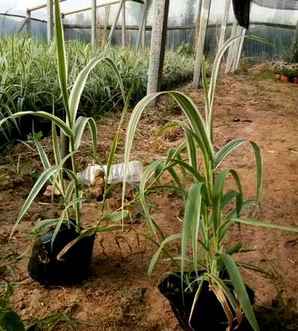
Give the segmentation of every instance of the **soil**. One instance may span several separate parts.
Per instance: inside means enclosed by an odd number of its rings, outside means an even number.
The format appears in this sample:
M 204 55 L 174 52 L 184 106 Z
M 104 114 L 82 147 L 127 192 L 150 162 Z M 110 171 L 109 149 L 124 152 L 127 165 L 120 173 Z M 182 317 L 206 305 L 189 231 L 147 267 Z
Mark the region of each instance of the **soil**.
M 37 219 L 56 217 L 60 213 L 56 204 L 43 197 L 37 200 L 11 240 L 9 235 L 19 210 L 41 167 L 36 153 L 21 143 L 0 158 L 0 273 L 1 283 L 11 283 L 16 286 L 10 304 L 28 324 L 38 320 L 45 330 L 90 330 L 125 331 L 132 330 L 177 331 L 181 330 L 168 302 L 158 291 L 157 285 L 167 268 L 167 264 L 160 264 L 150 279 L 145 272 L 155 247 L 146 237 L 147 232 L 139 207 L 134 212 L 133 223 L 123 232 L 97 236 L 94 252 L 91 277 L 81 285 L 70 287 L 43 287 L 29 278 L 26 269 L 32 243 L 30 232 Z M 257 214 L 258 218 L 289 226 L 298 226 L 298 113 L 297 104 L 298 86 L 273 80 L 264 75 L 265 66 L 251 68 L 247 72 L 223 77 L 218 85 L 215 108 L 215 136 L 217 147 L 238 136 L 256 141 L 262 147 L 265 167 L 264 200 L 261 208 Z M 269 277 L 257 272 L 244 272 L 246 282 L 256 292 L 256 302 L 262 316 L 275 321 L 276 330 L 298 330 L 298 235 L 243 226 L 233 230 L 230 238 L 231 242 L 241 239 L 250 251 L 239 256 L 240 261 L 254 264 L 266 271 Z M 170 121 L 183 119 L 181 112 L 173 103 L 161 99 L 159 105 L 148 110 L 143 117 L 137 135 L 132 158 L 141 160 L 146 164 L 165 155 L 168 148 L 178 145 L 184 139 L 181 130 L 164 126 Z M 160 193 L 153 197 L 155 219 L 166 234 L 174 233 L 181 227 L 178 218 L 181 214 L 182 202 L 172 193 Z M 253 196 L 255 187 L 253 168 L 253 156 L 244 148 L 232 156 L 226 165 L 239 169 L 247 196 Z M 98 148 L 101 161 L 105 161 L 120 115 L 112 112 L 98 122 L 99 141 Z M 83 206 L 83 217 L 85 224 L 91 224 L 100 216 L 97 202 L 90 199 Z M 186 86 L 180 89 L 190 95 L 199 106 L 203 105 L 202 92 Z M 78 160 L 83 169 L 90 160 L 87 136 Z M 116 188 L 109 200 L 110 209 L 120 207 L 120 188 Z M 117 155 L 120 162 L 123 149 L 123 139 Z M 45 138 L 41 143 L 48 148 L 49 140 Z

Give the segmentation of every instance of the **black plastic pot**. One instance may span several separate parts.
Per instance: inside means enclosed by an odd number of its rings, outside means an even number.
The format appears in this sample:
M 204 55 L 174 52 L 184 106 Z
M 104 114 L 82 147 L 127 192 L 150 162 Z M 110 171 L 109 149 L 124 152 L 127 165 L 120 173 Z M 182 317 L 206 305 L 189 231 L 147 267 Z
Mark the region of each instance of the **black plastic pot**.
M 189 318 L 195 295 L 198 288 L 197 285 L 192 286 L 192 289 L 185 291 L 189 286 L 185 283 L 184 286 L 184 303 L 182 297 L 181 280 L 179 272 L 168 276 L 162 281 L 160 283 L 158 287 L 161 293 L 167 298 L 170 303 L 171 307 L 183 330 L 188 331 L 226 331 L 228 324 L 224 310 L 213 292 L 209 290 L 208 282 L 204 282 L 201 293 L 195 306 L 190 325 L 189 324 Z M 240 331 L 250 331 L 252 330 L 247 321 L 244 319 L 240 326 L 236 329 Z M 254 291 L 247 287 L 248 294 L 252 303 L 254 302 Z M 190 281 L 194 279 L 195 275 L 194 273 L 185 274 Z
M 51 230 L 37 239 L 34 243 L 28 266 L 28 273 L 33 279 L 44 285 L 70 285 L 81 282 L 88 277 L 92 257 L 95 235 L 86 237 L 80 240 L 69 249 L 62 258 L 61 260 L 57 260 L 57 256 L 62 249 L 69 243 L 78 237 L 78 234 L 72 222 L 70 222 L 66 225 L 62 225 L 60 230 L 55 239 L 52 246 L 52 241 L 54 230 Z

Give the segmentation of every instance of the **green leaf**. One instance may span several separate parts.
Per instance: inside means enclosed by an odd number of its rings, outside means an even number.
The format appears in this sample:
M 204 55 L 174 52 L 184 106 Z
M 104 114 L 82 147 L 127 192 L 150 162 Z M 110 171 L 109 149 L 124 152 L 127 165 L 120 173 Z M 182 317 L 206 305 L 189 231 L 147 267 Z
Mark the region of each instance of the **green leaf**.
M 160 256 L 166 245 L 173 241 L 175 241 L 181 238 L 181 234 L 179 233 L 180 234 L 175 234 L 168 237 L 164 240 L 163 240 L 159 246 L 158 250 L 155 253 L 151 259 L 148 269 L 148 275 L 150 276 L 152 273 L 160 257 Z
M 80 101 L 82 93 L 85 87 L 88 77 L 91 72 L 96 66 L 98 64 L 102 62 L 107 64 L 111 67 L 115 74 L 119 83 L 121 91 L 123 97 L 123 101 L 125 101 L 125 96 L 123 84 L 120 74 L 117 68 L 111 59 L 105 57 L 100 58 L 95 58 L 91 59 L 89 63 L 85 66 L 79 74 L 75 82 L 70 94 L 69 100 L 70 122 L 72 126 L 75 122 Z
M 146 192 L 146 186 L 149 181 L 154 177 L 157 170 L 161 168 L 162 170 L 159 174 L 159 176 L 163 173 L 164 169 L 164 165 L 162 161 L 154 161 L 146 167 L 141 178 L 139 186 L 140 202 L 144 211 L 145 217 L 146 222 L 148 223 L 152 232 L 157 238 L 158 240 L 158 235 L 160 235 L 163 239 L 163 235 L 162 232 L 156 223 L 155 223 L 150 214 L 149 208 L 147 204 L 145 196 Z
M 97 130 L 96 123 L 94 119 L 90 117 L 80 117 L 76 120 L 75 127 L 75 142 L 74 147 L 75 145 L 75 150 L 78 150 L 81 144 L 83 134 L 85 130 L 87 125 L 88 125 L 91 134 L 92 140 L 92 148 L 94 156 L 94 158 L 96 154 L 97 138 Z
M 289 232 L 291 232 L 298 233 L 298 227 L 290 226 L 285 226 L 262 222 L 250 219 L 249 220 L 245 220 L 234 218 L 232 220 L 233 222 L 242 224 L 255 226 L 269 229 L 278 230 Z
M 124 217 L 124 219 L 129 217 L 129 215 L 128 211 L 124 211 L 126 210 L 119 212 L 114 212 L 106 213 L 102 216 L 102 220 L 105 220 L 113 223 L 117 223 L 121 221 Z
M 234 245 L 230 248 L 227 250 L 227 254 L 230 255 L 232 255 L 240 252 L 243 247 L 242 243 L 240 242 Z
M 63 99 L 64 105 L 68 119 L 70 120 L 70 114 L 68 104 L 69 97 L 68 92 L 68 78 L 67 61 L 65 48 L 64 31 L 61 17 L 60 4 L 60 0 L 55 0 L 55 27 L 56 45 L 57 55 L 58 69 L 58 73 L 59 83 Z
M 223 45 L 221 49 L 219 49 L 215 57 L 213 64 L 208 94 L 209 103 L 208 104 L 209 107 L 208 122 L 207 126 L 209 131 L 211 132 L 211 128 L 213 127 L 213 108 L 215 96 L 216 87 L 222 60 L 223 57 L 228 48 L 235 42 L 241 38 L 243 37 L 241 36 L 237 36 L 235 37 L 229 38 Z M 263 39 L 257 36 L 249 35 L 250 36 L 245 36 L 246 39 L 250 39 L 259 42 L 271 45 L 272 46 L 273 45 L 267 42 Z
M 136 105 L 133 111 L 128 125 L 125 143 L 124 162 L 124 178 L 126 177 L 130 155 L 133 143 L 138 124 L 143 113 L 151 102 L 157 98 L 163 95 L 167 95 L 173 98 L 178 104 L 185 115 L 187 119 L 189 124 L 193 129 L 197 135 L 197 138 L 201 144 L 201 148 L 203 149 L 203 153 L 205 164 L 212 162 L 213 158 L 213 147 L 211 142 L 206 132 L 205 124 L 203 119 L 199 111 L 194 104 L 191 99 L 186 96 L 180 92 L 171 91 L 169 92 L 161 92 L 152 94 L 145 97 Z M 125 195 L 126 187 L 126 183 L 124 180 L 123 184 L 122 197 L 122 205 L 124 206 Z
M 192 100 L 184 94 L 180 92 L 174 91 L 170 91 L 172 92 L 168 92 L 171 97 L 174 98 L 187 118 L 191 127 L 201 142 L 201 146 L 205 161 L 206 160 L 213 160 L 213 147 L 210 138 L 207 133 L 206 128 L 205 122 L 196 106 Z
M 222 208 L 224 192 L 224 186 L 226 178 L 229 174 L 229 170 L 225 170 L 218 173 L 215 178 L 214 188 L 213 207 L 213 211 L 212 215 L 214 231 L 216 232 L 218 228 L 221 224 L 222 214 L 223 208 Z
M 52 133 L 51 137 L 53 152 L 54 157 L 55 161 L 55 164 L 60 164 L 61 160 L 62 160 L 61 149 L 61 145 L 60 145 L 58 136 L 56 126 L 53 122 L 52 124 Z
M 250 142 L 250 143 L 253 149 L 255 155 L 256 165 L 256 193 L 257 191 L 256 199 L 259 203 L 262 197 L 263 185 L 263 161 L 261 152 L 260 148 L 255 142 L 251 141 Z
M 61 260 L 66 253 L 75 245 L 81 240 L 84 238 L 92 236 L 96 234 L 97 233 L 104 233 L 116 231 L 121 230 L 123 230 L 123 226 L 113 225 L 109 226 L 103 227 L 98 226 L 92 227 L 94 228 L 87 229 L 81 232 L 78 237 L 73 240 L 66 245 L 57 255 L 57 260 Z
M 16 228 L 31 206 L 33 202 L 36 197 L 40 192 L 44 186 L 55 173 L 57 172 L 58 168 L 57 166 L 52 166 L 44 171 L 39 177 L 38 179 L 31 190 L 20 211 L 18 215 L 17 220 L 13 228 L 10 236 L 12 237 L 13 233 L 15 232 Z
M 244 283 L 239 270 L 236 264 L 230 255 L 222 254 L 221 257 L 223 261 L 237 295 L 237 299 L 238 299 L 245 316 L 250 324 L 254 331 L 259 331 L 260 329 L 254 313 L 253 307 L 252 306 Z
M 247 141 L 243 139 L 236 139 L 231 141 L 224 146 L 216 153 L 215 157 L 214 168 L 218 168 L 223 161 L 236 149 L 242 145 Z
M 194 298 L 191 309 L 189 317 L 188 323 L 191 329 L 191 321 L 193 316 L 194 310 L 196 306 L 198 300 L 202 290 L 204 282 L 204 278 L 203 277 L 199 277 L 196 281 L 199 285 L 195 295 Z
M 195 170 L 198 171 L 197 158 L 197 152 L 195 144 L 193 137 L 189 131 L 190 130 L 187 130 L 185 131 L 186 139 L 188 153 L 189 161 L 190 166 Z
M 236 196 L 236 211 L 237 217 L 240 217 L 240 214 L 244 204 L 244 198 L 242 186 L 241 182 L 240 177 L 237 171 L 230 169 L 229 171 L 233 178 L 235 182 L 238 189 L 238 193 Z
M 51 165 L 46 153 L 44 149 L 38 140 L 34 138 L 34 143 L 38 152 L 41 161 L 44 168 L 45 169 L 47 169 L 51 167 Z
M 21 111 L 23 112 L 18 112 L 10 116 L 5 118 L 0 121 L 0 128 L 2 127 L 4 123 L 15 118 L 18 118 L 29 115 L 43 118 L 50 121 L 59 127 L 65 135 L 71 137 L 72 133 L 71 129 L 67 126 L 65 122 L 56 116 L 43 111 Z
M 181 248 L 181 271 L 182 287 L 183 285 L 183 274 L 185 270 L 185 258 L 187 255 L 188 246 L 190 242 L 192 243 L 193 253 L 193 261 L 195 270 L 199 269 L 198 268 L 198 244 L 199 234 L 201 219 L 201 203 L 202 197 L 201 193 L 202 189 L 202 183 L 193 184 L 188 194 L 187 200 L 186 202 L 184 220 L 182 229 Z
M 65 163 L 73 154 L 74 153 L 70 153 L 64 158 L 58 166 L 53 166 L 45 170 L 39 177 L 31 190 L 22 207 L 18 215 L 17 220 L 12 230 L 10 237 L 12 237 L 12 236 L 16 229 L 18 225 L 27 212 L 31 206 L 33 202 L 44 186 L 50 179 L 51 177 L 56 175 L 63 167 Z

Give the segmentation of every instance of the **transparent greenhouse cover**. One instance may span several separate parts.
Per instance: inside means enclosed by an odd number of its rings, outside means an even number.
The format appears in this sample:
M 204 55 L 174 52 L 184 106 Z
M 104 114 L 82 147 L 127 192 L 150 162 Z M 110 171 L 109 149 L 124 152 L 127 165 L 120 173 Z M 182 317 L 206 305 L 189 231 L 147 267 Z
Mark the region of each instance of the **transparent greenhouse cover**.
M 285 10 L 298 10 L 298 0 L 253 0 L 253 2 L 254 2 L 260 6 L 274 9 Z
M 251 20 L 255 21 L 290 24 L 296 25 L 298 18 L 298 11 L 284 11 L 280 14 L 278 9 L 294 9 L 298 10 L 298 0 L 252 0 L 253 4 L 251 11 Z M 197 10 L 198 0 L 170 0 L 170 4 L 169 25 L 190 25 L 194 23 Z M 24 15 L 27 9 L 45 3 L 47 0 L 0 0 L 0 12 L 7 12 L 13 14 L 19 14 Z M 225 1 L 221 0 L 212 0 L 210 19 L 210 23 L 220 23 L 224 9 L 224 5 Z M 141 5 L 128 1 L 127 6 L 128 7 L 127 14 L 128 15 L 127 24 L 137 24 L 141 16 Z M 68 0 L 61 3 L 62 12 L 65 12 L 81 8 L 88 7 L 91 1 L 89 0 Z M 73 23 L 80 24 L 82 19 L 88 21 L 88 12 L 83 15 L 77 16 L 75 15 L 68 18 L 68 23 Z M 45 9 L 34 12 L 32 16 L 37 18 L 46 19 L 46 10 Z M 114 16 L 117 10 L 117 6 L 113 6 L 110 17 Z M 148 24 L 152 23 L 152 9 L 149 14 Z M 106 3 L 113 0 L 97 0 L 102 3 Z M 230 20 L 233 15 L 231 12 Z M 101 11 L 98 12 L 100 16 Z

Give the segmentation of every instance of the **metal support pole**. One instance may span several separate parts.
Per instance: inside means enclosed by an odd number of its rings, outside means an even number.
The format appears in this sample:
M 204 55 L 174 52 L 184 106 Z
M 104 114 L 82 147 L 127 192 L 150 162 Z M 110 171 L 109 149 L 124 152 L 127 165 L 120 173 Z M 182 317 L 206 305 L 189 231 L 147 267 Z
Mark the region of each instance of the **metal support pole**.
M 155 92 L 159 91 L 161 78 L 162 78 L 163 67 L 165 51 L 167 32 L 167 28 L 169 8 L 169 0 L 155 0 L 153 21 L 152 28 L 151 46 L 150 53 L 150 59 L 148 73 L 148 77 L 147 94 L 155 93 Z
M 51 42 L 53 38 L 54 26 L 54 15 L 53 0 L 47 0 L 47 39 L 48 43 L 52 43 Z
M 200 87 L 201 69 L 204 58 L 204 51 L 205 43 L 207 28 L 209 17 L 210 12 L 211 0 L 202 0 L 201 9 L 200 25 L 199 27 L 198 40 L 196 46 L 196 53 L 194 67 L 193 86 L 196 88 Z
M 96 47 L 97 37 L 97 31 L 96 27 L 97 21 L 97 0 L 91 0 L 91 8 L 92 6 L 91 15 L 91 46 L 93 51 L 95 51 Z
M 227 57 L 225 73 L 229 73 L 231 70 L 231 69 L 233 62 L 233 56 L 235 44 L 235 42 L 233 42 L 232 45 L 231 44 L 228 51 L 228 55 Z M 237 24 L 236 19 L 233 23 L 231 31 L 231 33 L 230 37 L 232 38 L 236 36 L 237 32 Z
M 221 31 L 218 45 L 218 49 L 221 49 L 225 41 L 226 30 L 227 24 L 229 18 L 229 14 L 231 6 L 231 0 L 225 0 L 225 3 L 224 14 L 221 26 Z
M 238 44 L 236 56 L 234 65 L 232 69 L 234 73 L 239 68 L 241 56 L 243 48 L 246 32 L 247 30 L 244 28 L 240 27 L 239 31 L 241 36 L 241 37 Z
M 119 19 L 122 7 L 125 0 L 121 0 L 120 4 L 119 5 L 117 13 L 113 24 L 108 38 L 108 45 L 111 45 L 112 37 Z
M 123 1 L 122 10 L 122 47 L 125 47 L 127 43 L 126 26 L 126 2 L 125 0 Z
M 232 46 L 231 56 L 230 63 L 230 68 L 229 72 L 233 72 L 235 71 L 235 67 L 237 59 L 238 52 L 240 45 L 240 38 L 236 39 Z M 241 35 L 242 29 L 239 25 L 237 25 L 235 30 L 235 34 L 234 36 L 236 37 Z
M 146 27 L 146 22 L 148 6 L 147 0 L 144 0 L 142 15 L 140 24 L 139 26 L 139 30 L 138 35 L 137 44 L 136 48 L 139 49 L 140 45 L 142 44 L 143 49 L 145 47 Z

